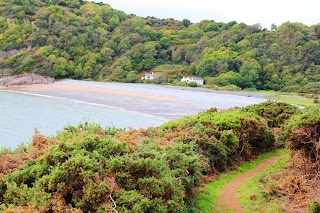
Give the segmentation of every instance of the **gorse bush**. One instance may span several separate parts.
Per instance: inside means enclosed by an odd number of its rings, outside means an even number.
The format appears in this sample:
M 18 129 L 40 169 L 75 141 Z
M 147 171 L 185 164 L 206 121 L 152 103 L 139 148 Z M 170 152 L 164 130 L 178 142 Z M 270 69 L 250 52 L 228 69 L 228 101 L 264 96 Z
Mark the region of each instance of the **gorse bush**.
M 245 112 L 254 113 L 264 118 L 268 122 L 268 126 L 272 128 L 277 128 L 284 124 L 285 121 L 289 119 L 292 115 L 296 114 L 299 110 L 298 107 L 286 103 L 271 101 L 270 100 L 259 104 L 250 105 L 241 109 L 241 111 Z
M 272 150 L 274 148 L 275 140 L 273 134 L 264 123 L 260 121 L 258 116 L 251 116 L 241 113 L 237 110 L 232 110 L 220 112 L 215 112 L 214 110 L 210 110 L 195 116 L 191 116 L 177 121 L 171 121 L 159 127 L 164 131 L 181 131 L 185 133 L 182 136 L 175 139 L 187 143 L 191 141 L 196 142 L 199 147 L 199 153 L 200 153 L 208 158 L 211 166 L 213 166 L 220 171 L 222 171 L 232 162 L 239 157 L 245 159 L 249 159 L 253 156 L 263 152 Z
M 106 212 L 110 211 L 127 212 L 183 212 L 186 204 L 196 192 L 202 182 L 205 175 L 223 171 L 229 166 L 233 165 L 242 160 L 248 160 L 261 153 L 274 149 L 275 145 L 274 135 L 265 122 L 256 115 L 250 115 L 235 109 L 219 112 L 214 108 L 197 115 L 166 123 L 159 127 L 137 130 L 126 131 L 121 129 L 109 128 L 103 129 L 99 125 L 84 123 L 76 127 L 68 126 L 51 140 L 57 141 L 45 152 L 34 159 L 26 161 L 22 166 L 16 168 L 14 172 L 8 172 L 4 175 L 0 175 L 0 211 L 19 209 L 25 211 L 59 212 L 63 211 L 86 212 Z
M 274 134 L 276 141 L 276 147 L 278 148 L 282 148 L 287 146 L 288 142 L 287 143 L 287 138 L 284 127 L 283 127 L 285 123 L 289 118 L 295 114 L 299 113 L 301 110 L 297 107 L 286 103 L 280 102 L 270 101 L 271 100 L 258 104 L 250 105 L 241 109 L 241 111 L 247 113 L 252 114 L 252 113 L 257 115 L 265 119 L 269 127 L 274 133 Z
M 77 127 L 68 127 L 58 134 L 57 138 L 63 138 L 57 146 L 53 146 L 45 155 L 37 159 L 29 161 L 16 172 L 8 174 L 0 179 L 0 201 L 5 207 L 32 206 L 37 209 L 44 209 L 57 212 L 61 210 L 74 210 L 78 209 L 85 212 L 104 212 L 115 207 L 114 201 L 119 212 L 181 212 L 183 208 L 184 198 L 192 195 L 192 189 L 199 186 L 202 170 L 198 154 L 193 150 L 193 146 L 185 144 L 179 144 L 171 145 L 162 150 L 153 143 L 147 142 L 136 149 L 132 154 L 129 150 L 128 143 L 115 140 L 110 138 L 114 132 L 102 136 L 98 126 L 89 124 L 82 124 Z M 76 142 L 72 140 L 72 135 L 78 138 L 83 137 Z M 104 131 L 110 133 L 110 129 Z
M 320 135 L 320 105 L 316 105 L 308 108 L 303 111 L 303 113 L 293 116 L 288 122 L 285 126 L 286 131 L 289 142 L 289 147 L 295 151 L 302 151 L 303 154 L 308 162 L 313 164 L 313 169 L 320 172 L 320 157 L 319 153 Z
M 44 156 L 32 161 L 23 166 L 15 173 L 8 175 L 6 181 L 8 188 L 4 196 L 4 203 L 8 203 L 12 204 L 25 206 L 29 196 L 30 196 L 30 204 L 39 207 L 45 207 L 49 209 L 55 209 L 59 199 L 63 199 L 63 204 L 60 204 L 56 207 L 62 209 L 61 205 L 66 205 L 63 208 L 77 208 L 87 211 L 97 210 L 101 204 L 105 202 L 105 194 L 111 193 L 109 183 L 102 180 L 108 175 L 106 172 L 106 167 L 111 158 L 116 155 L 122 155 L 129 152 L 125 144 L 114 144 L 110 139 L 87 138 L 82 141 L 68 145 L 62 142 L 57 146 L 51 148 Z M 17 197 L 12 197 L 12 193 Z

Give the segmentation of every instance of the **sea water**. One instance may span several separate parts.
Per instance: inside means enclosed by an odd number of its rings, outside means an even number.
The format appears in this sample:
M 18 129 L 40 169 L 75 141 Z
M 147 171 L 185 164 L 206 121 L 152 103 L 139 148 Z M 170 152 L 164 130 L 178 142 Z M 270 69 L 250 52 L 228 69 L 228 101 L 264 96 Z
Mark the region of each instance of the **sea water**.
M 27 144 L 31 142 L 35 128 L 43 134 L 48 136 L 55 135 L 56 132 L 63 129 L 66 125 L 77 125 L 81 122 L 90 122 L 100 124 L 105 127 L 109 126 L 121 128 L 143 128 L 160 125 L 160 124 L 165 122 L 165 119 L 119 108 L 110 107 L 105 105 L 92 104 L 66 99 L 60 99 L 41 96 L 30 95 L 12 92 L 8 92 L 0 91 L 0 147 L 16 148 L 22 143 Z

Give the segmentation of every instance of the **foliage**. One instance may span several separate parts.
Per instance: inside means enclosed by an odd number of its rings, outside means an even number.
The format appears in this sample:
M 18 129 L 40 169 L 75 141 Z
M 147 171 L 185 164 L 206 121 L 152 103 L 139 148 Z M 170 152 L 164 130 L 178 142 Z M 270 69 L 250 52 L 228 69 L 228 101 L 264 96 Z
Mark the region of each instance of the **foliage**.
M 186 68 L 170 74 L 170 79 L 178 79 L 185 75 L 197 75 L 210 78 L 207 84 L 231 89 L 246 88 L 291 91 L 313 93 L 319 93 L 320 45 L 319 25 L 307 26 L 300 23 L 294 23 L 286 22 L 279 26 L 273 26 L 271 30 L 264 29 L 258 24 L 252 26 L 234 21 L 227 23 L 204 20 L 198 23 L 192 23 L 187 19 L 180 21 L 172 19 L 160 19 L 152 17 L 143 18 L 114 9 L 107 4 L 90 2 L 79 0 L 2 0 L 0 11 L 0 50 L 5 56 L 0 62 L 0 67 L 13 69 L 12 74 L 31 72 L 58 78 L 90 79 L 129 82 L 137 82 L 139 73 L 151 70 L 157 71 L 157 66 L 162 65 L 184 66 Z M 161 70 L 169 73 L 171 70 Z
M 230 72 L 220 74 L 219 76 L 211 78 L 207 78 L 206 81 L 207 84 L 213 84 L 219 86 L 235 85 L 240 87 L 242 83 L 242 77 L 240 74 L 233 71 L 228 71 Z
M 125 131 L 121 129 L 103 128 L 95 124 L 83 123 L 76 127 L 68 126 L 52 139 L 42 140 L 40 135 L 37 143 L 32 143 L 20 156 L 36 153 L 33 157 L 9 168 L 3 169 L 0 176 L 0 200 L 3 210 L 32 208 L 32 211 L 68 211 L 103 212 L 109 211 L 130 212 L 182 212 L 202 183 L 205 175 L 223 171 L 242 160 L 249 160 L 261 153 L 274 149 L 275 141 L 272 133 L 265 124 L 261 122 L 258 116 L 250 116 L 235 109 L 219 112 L 213 108 L 200 114 L 169 122 L 161 126 L 147 129 Z M 8 150 L 2 150 L 0 157 L 11 155 L 12 158 L 16 152 Z
M 263 152 L 272 150 L 274 147 L 275 139 L 273 133 L 260 121 L 258 117 L 250 116 L 243 114 L 236 110 L 217 112 L 214 110 L 210 110 L 205 112 L 179 120 L 169 122 L 159 127 L 166 132 L 175 131 L 182 131 L 185 133 L 175 139 L 184 143 L 188 143 L 190 141 L 196 142 L 200 148 L 199 152 L 205 156 L 209 161 L 212 170 L 214 168 L 223 171 L 229 164 L 229 167 L 236 158 L 250 159 L 252 156 Z
M 309 203 L 308 208 L 309 211 L 307 212 L 312 213 L 319 213 L 320 211 L 320 203 L 316 201 L 313 201 Z
M 285 122 L 287 120 L 293 115 L 299 112 L 299 111 L 298 107 L 286 103 L 271 101 L 270 100 L 259 104 L 250 105 L 246 107 L 241 109 L 243 112 L 254 113 L 264 118 L 267 122 L 269 127 L 274 128 L 278 128 L 282 126 Z
M 198 87 L 198 84 L 195 82 L 190 82 L 189 81 L 188 86 L 193 87 Z
M 302 91 L 306 93 L 310 93 L 319 94 L 320 90 L 320 82 L 311 82 L 309 83 L 304 86 Z
M 104 135 L 96 127 L 89 124 L 81 124 L 78 128 L 68 127 L 58 135 L 61 139 L 58 145 L 52 147 L 45 155 L 34 160 L 29 161 L 16 172 L 8 174 L 0 183 L 1 188 L 0 199 L 7 207 L 31 205 L 38 209 L 42 207 L 52 211 L 79 209 L 83 211 L 105 211 L 111 208 L 116 208 L 113 202 L 117 203 L 117 208 L 121 211 L 134 212 L 138 211 L 165 212 L 180 212 L 183 205 L 183 194 L 188 195 L 193 188 L 199 185 L 201 170 L 197 155 L 193 150 L 193 146 L 180 144 L 169 146 L 163 151 L 156 146 L 147 142 L 137 149 L 134 153 L 130 153 L 127 143 L 111 139 L 107 130 Z M 83 138 L 79 139 L 78 132 L 82 129 L 87 132 Z M 71 142 L 71 135 L 78 137 L 76 142 Z M 97 129 L 97 133 L 91 134 L 93 129 Z
M 291 117 L 285 127 L 289 143 L 289 147 L 295 151 L 302 151 L 307 162 L 312 163 L 314 171 L 320 171 L 320 163 L 319 146 L 320 140 L 319 142 L 320 134 L 320 105 L 315 105 L 308 108 L 301 113 Z
M 282 148 L 286 147 L 288 143 L 287 138 L 284 127 L 283 126 L 288 119 L 295 114 L 299 113 L 300 111 L 298 107 L 285 103 L 281 102 L 277 102 L 268 100 L 268 101 L 258 104 L 256 104 L 250 105 L 241 109 L 242 112 L 251 113 L 257 114 L 258 115 L 264 119 L 265 119 L 268 124 L 269 128 L 273 131 L 276 141 L 276 147 L 278 148 Z

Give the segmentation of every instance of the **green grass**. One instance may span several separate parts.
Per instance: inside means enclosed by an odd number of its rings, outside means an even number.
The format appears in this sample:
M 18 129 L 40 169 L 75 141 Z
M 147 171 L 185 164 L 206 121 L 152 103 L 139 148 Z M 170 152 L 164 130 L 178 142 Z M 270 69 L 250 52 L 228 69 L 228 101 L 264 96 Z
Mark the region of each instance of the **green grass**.
M 293 92 L 283 92 L 279 91 L 267 90 L 255 90 L 257 91 L 253 91 L 251 92 L 261 93 L 259 94 L 274 95 L 286 95 L 299 96 L 299 93 Z
M 252 91 L 254 92 L 262 94 L 264 94 L 265 98 L 267 98 L 271 100 L 274 100 L 287 103 L 292 104 L 303 106 L 308 106 L 313 105 L 314 98 L 310 98 L 311 94 L 304 94 L 307 96 L 301 96 L 301 94 L 293 92 L 284 92 L 265 90 L 260 90 L 256 91 Z M 320 95 L 315 95 L 319 98 L 320 98 Z
M 300 96 L 294 97 L 275 96 L 269 96 L 267 97 L 271 99 L 271 100 L 275 100 L 287 103 L 292 104 L 303 106 L 309 106 L 314 104 L 313 101 L 313 99 L 308 98 L 304 98 Z
M 291 92 L 286 92 L 267 90 L 253 90 L 255 91 L 245 89 L 244 92 L 249 92 L 262 94 L 264 97 L 264 98 L 277 101 L 284 102 L 290 104 L 298 105 L 308 107 L 306 106 L 314 105 L 313 100 L 314 102 L 314 98 L 311 98 L 311 96 L 314 96 L 319 98 L 320 100 L 320 95 L 307 94 L 301 95 L 301 93 Z
M 237 169 L 228 173 L 222 174 L 220 175 L 219 179 L 212 182 L 207 185 L 193 200 L 197 209 L 192 211 L 196 212 L 216 212 L 216 208 L 222 208 L 218 206 L 217 199 L 222 192 L 223 188 L 226 184 L 234 179 L 239 175 L 252 169 L 258 165 L 265 160 L 281 155 L 285 154 L 290 151 L 286 149 L 282 149 L 274 152 L 264 154 L 260 155 L 257 159 L 250 162 L 246 162 L 241 164 Z M 226 213 L 227 211 L 223 211 Z
M 264 178 L 270 174 L 280 170 L 284 168 L 288 163 L 290 158 L 289 156 L 279 160 L 273 165 L 265 170 L 259 173 L 252 178 L 240 187 L 238 191 L 238 195 L 240 202 L 244 208 L 247 213 L 266 212 L 270 213 L 283 212 L 284 206 L 285 208 L 286 203 L 282 202 L 272 202 L 267 199 L 264 195 L 270 193 L 272 189 L 272 183 L 266 188 L 262 183 Z M 250 197 L 254 195 L 255 199 L 251 200 Z

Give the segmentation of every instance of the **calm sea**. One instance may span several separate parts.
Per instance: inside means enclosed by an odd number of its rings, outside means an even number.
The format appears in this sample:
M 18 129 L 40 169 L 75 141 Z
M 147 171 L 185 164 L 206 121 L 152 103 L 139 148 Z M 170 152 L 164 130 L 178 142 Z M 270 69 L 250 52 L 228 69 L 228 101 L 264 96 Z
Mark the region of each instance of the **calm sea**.
M 97 105 L 65 99 L 60 99 L 41 96 L 36 96 L 17 93 L 7 92 L 0 91 L 0 120 L 1 124 L 0 131 L 0 147 L 16 148 L 19 144 L 23 143 L 25 144 L 30 143 L 35 129 L 36 128 L 43 134 L 48 136 L 53 135 L 59 130 L 61 130 L 69 124 L 76 125 L 82 122 L 88 121 L 97 123 L 103 126 L 111 126 L 123 128 L 145 128 L 151 126 L 156 126 L 166 121 L 162 118 L 149 116 L 141 113 L 110 107 L 103 105 Z

